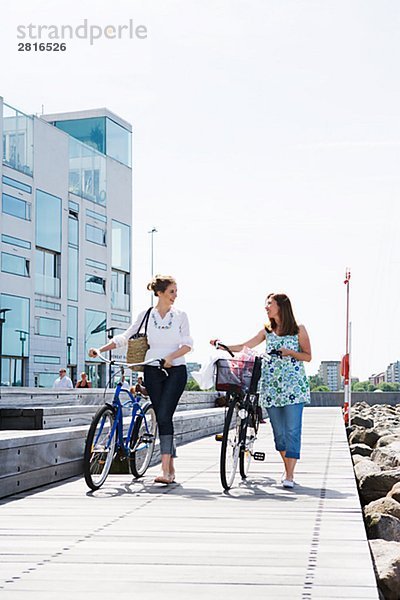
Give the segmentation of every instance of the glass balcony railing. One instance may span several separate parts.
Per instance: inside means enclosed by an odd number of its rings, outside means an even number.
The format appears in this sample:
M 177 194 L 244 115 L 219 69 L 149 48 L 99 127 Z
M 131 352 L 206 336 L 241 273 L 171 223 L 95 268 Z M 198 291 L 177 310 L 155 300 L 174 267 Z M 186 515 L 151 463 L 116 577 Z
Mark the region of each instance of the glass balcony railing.
M 111 292 L 111 304 L 112 308 L 117 309 L 128 311 L 130 308 L 130 296 L 126 294 L 114 292 Z
M 69 140 L 69 190 L 70 192 L 104 206 L 106 205 L 106 158 L 100 153 L 86 145 L 71 137 Z
M 33 118 L 28 116 L 21 112 L 6 104 L 3 104 L 3 164 L 28 175 L 33 176 Z
M 60 279 L 36 273 L 35 278 L 35 292 L 41 294 L 48 295 L 46 296 L 60 297 Z

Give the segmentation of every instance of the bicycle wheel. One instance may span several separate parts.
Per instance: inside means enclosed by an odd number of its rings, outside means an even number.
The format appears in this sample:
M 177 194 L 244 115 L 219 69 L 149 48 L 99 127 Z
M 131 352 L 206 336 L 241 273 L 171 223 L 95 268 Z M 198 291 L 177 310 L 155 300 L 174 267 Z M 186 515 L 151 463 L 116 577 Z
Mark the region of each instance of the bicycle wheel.
M 242 423 L 240 440 L 241 438 L 241 448 L 239 460 L 239 468 L 242 479 L 246 478 L 250 467 L 257 431 L 257 424 L 258 426 L 257 418 L 254 412 L 250 410 L 246 418 Z
M 114 456 L 117 436 L 116 430 L 111 438 L 111 433 L 115 418 L 115 413 L 114 408 L 108 405 L 104 405 L 99 409 L 94 417 L 88 432 L 85 445 L 84 458 L 84 475 L 87 485 L 93 490 L 99 489 L 106 479 L 110 470 Z
M 228 409 L 225 421 L 221 450 L 220 463 L 220 474 L 222 486 L 226 490 L 230 489 L 233 483 L 235 477 L 239 456 L 240 446 L 241 419 L 239 416 L 240 405 L 238 401 L 232 401 Z
M 129 463 L 131 472 L 134 477 L 138 478 L 144 475 L 150 463 L 153 453 L 157 435 L 157 424 L 155 412 L 151 402 L 143 407 L 143 415 L 139 414 L 136 418 L 130 446 L 131 450 Z

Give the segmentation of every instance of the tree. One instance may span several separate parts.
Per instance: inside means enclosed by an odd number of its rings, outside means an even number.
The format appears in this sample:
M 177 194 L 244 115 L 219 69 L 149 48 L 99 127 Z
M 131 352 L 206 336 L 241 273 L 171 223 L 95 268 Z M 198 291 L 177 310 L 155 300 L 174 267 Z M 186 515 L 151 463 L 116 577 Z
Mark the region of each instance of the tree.
M 316 387 L 324 386 L 324 383 L 321 377 L 317 374 L 309 377 L 310 390 L 313 391 L 324 391 L 322 390 L 315 390 Z M 328 391 L 330 391 L 329 388 Z
M 312 391 L 315 392 L 330 392 L 331 390 L 325 385 L 319 385 L 317 386 L 312 388 Z
M 383 382 L 379 384 L 378 384 L 377 388 L 382 391 L 385 392 L 392 392 L 399 391 L 400 387 L 400 383 L 395 383 Z
M 373 383 L 372 385 L 369 381 L 361 381 L 363 382 L 359 382 L 353 383 L 351 389 L 355 392 L 361 392 L 365 391 L 367 392 L 371 392 L 375 391 L 376 387 Z
M 185 390 L 190 391 L 201 391 L 199 386 L 197 382 L 192 379 L 189 379 L 187 383 L 185 389 Z

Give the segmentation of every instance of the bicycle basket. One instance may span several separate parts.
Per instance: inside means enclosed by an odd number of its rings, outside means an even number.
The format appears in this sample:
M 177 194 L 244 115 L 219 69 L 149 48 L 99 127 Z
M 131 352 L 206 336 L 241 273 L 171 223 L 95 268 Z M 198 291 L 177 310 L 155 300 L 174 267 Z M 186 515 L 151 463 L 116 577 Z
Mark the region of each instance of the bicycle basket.
M 254 361 L 249 361 L 237 359 L 221 359 L 216 362 L 216 382 L 215 386 L 217 391 L 234 392 L 238 393 L 241 392 L 254 394 L 257 390 L 257 385 L 261 371 L 261 360 L 257 356 Z

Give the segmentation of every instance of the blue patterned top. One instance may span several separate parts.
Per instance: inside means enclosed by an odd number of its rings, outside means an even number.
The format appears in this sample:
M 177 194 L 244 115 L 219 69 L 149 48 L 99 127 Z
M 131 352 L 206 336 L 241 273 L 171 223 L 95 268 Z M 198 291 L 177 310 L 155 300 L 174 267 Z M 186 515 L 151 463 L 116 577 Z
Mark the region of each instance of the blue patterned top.
M 270 360 L 263 360 L 259 388 L 260 404 L 265 407 L 276 406 L 282 406 L 301 403 L 310 404 L 310 390 L 308 378 L 305 372 L 304 363 L 289 356 L 280 358 L 272 356 Z M 298 334 L 292 335 L 279 336 L 272 332 L 266 332 L 266 351 L 267 353 L 274 349 L 278 350 L 283 347 L 299 352 L 301 351 L 298 338 Z

